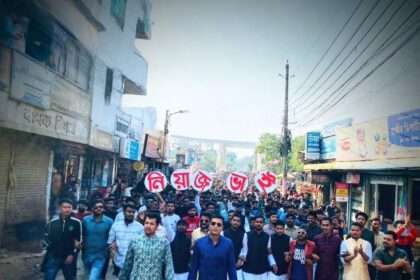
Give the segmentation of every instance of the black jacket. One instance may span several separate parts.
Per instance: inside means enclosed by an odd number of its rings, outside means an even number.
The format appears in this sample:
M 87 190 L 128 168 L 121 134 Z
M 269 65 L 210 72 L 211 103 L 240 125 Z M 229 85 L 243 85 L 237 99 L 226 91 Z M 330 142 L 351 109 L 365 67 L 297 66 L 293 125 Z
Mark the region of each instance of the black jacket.
M 58 217 L 52 219 L 47 225 L 46 230 L 45 243 L 47 251 L 47 254 L 54 257 L 63 259 L 70 255 L 76 255 L 78 251 L 76 245 L 76 241 L 81 242 L 82 240 L 82 226 L 80 220 L 73 217 L 69 217 L 64 219 Z
M 191 240 L 184 234 L 177 233 L 174 239 L 170 244 L 172 253 L 173 260 L 173 264 L 175 273 L 184 273 L 188 272 L 189 268 L 188 265 L 190 260 L 191 254 Z

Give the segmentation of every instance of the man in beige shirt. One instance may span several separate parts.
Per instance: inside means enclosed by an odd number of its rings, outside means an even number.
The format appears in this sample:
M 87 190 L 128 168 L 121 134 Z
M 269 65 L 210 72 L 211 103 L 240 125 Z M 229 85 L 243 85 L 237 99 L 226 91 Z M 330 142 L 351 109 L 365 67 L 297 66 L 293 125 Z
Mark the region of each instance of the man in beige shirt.
M 379 248 L 382 249 L 383 249 L 384 234 L 380 229 L 381 225 L 380 224 L 380 220 L 379 218 L 375 218 L 371 220 L 371 228 L 374 235 L 374 246 L 373 251 L 374 251 Z
M 208 213 L 205 212 L 201 214 L 200 221 L 200 227 L 196 229 L 192 232 L 191 239 L 191 243 L 192 247 L 193 247 L 196 241 L 201 238 L 207 236 L 209 228 L 209 222 L 211 217 L 212 216 Z
M 344 268 L 343 276 L 343 280 L 370 280 L 368 268 L 368 264 L 372 259 L 372 251 L 371 244 L 367 241 L 362 239 L 361 236 L 363 226 L 356 222 L 352 224 L 351 231 L 351 237 L 345 240 L 341 243 L 340 250 L 341 261 L 342 261 Z

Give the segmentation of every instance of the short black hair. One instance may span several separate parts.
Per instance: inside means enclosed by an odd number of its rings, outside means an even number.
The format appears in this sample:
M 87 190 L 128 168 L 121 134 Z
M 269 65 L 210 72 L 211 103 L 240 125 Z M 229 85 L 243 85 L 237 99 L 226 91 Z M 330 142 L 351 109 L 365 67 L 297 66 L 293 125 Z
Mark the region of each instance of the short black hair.
M 314 211 L 310 211 L 308 214 L 308 216 L 311 216 L 316 218 L 317 217 L 317 213 Z
M 256 215 L 255 217 L 255 221 L 257 219 L 262 219 L 264 222 L 264 217 L 261 215 Z
M 394 225 L 395 227 L 400 224 L 404 224 L 405 222 L 402 220 L 398 220 L 394 222 Z
M 224 218 L 219 214 L 215 214 L 210 217 L 210 221 L 214 219 L 219 219 L 223 221 L 221 222 L 224 222 Z
M 202 212 L 200 216 L 200 219 L 202 217 L 206 217 L 210 219 L 212 218 L 212 215 L 210 213 L 206 212 Z
M 274 211 L 272 211 L 268 213 L 268 217 L 270 217 L 274 215 L 277 217 L 277 213 Z
M 356 217 L 356 219 L 360 216 L 364 217 L 364 218 L 367 222 L 369 220 L 369 216 L 364 212 L 358 212 L 355 217 Z
M 187 210 L 188 208 L 187 212 L 188 211 L 194 208 L 194 209 L 198 209 L 197 208 L 194 204 L 190 204 L 189 206 L 188 204 Z
M 294 214 L 290 214 L 290 213 L 286 215 L 286 218 L 293 217 L 291 218 L 295 219 L 295 215 Z
M 324 221 L 328 221 L 331 225 L 332 223 L 332 219 L 328 217 L 323 217 L 320 221 L 322 225 L 323 220 Z
M 241 221 L 242 223 L 242 215 L 240 213 L 236 212 L 234 212 L 232 216 L 232 218 L 235 217 L 239 218 Z
M 212 201 L 211 201 L 206 204 L 206 208 L 207 208 L 211 205 L 214 205 L 212 206 L 216 207 L 216 203 Z
M 275 227 L 280 226 L 285 227 L 285 223 L 283 221 L 279 221 L 275 223 Z
M 361 224 L 357 222 L 354 222 L 350 225 L 352 226 L 356 226 L 360 228 L 362 230 L 364 228 Z
M 133 209 L 137 211 L 137 209 L 135 205 L 131 203 L 127 203 L 123 205 L 123 211 L 124 211 L 128 208 L 129 208 Z
M 74 204 L 74 203 L 72 199 L 70 198 L 65 197 L 65 198 L 60 199 L 59 204 L 60 206 L 65 203 L 72 205 L 73 208 Z
M 148 217 L 148 219 L 152 219 L 156 220 L 157 225 L 159 225 L 161 222 L 161 218 L 160 214 L 156 211 L 148 211 L 147 213 L 146 211 L 145 217 L 145 221 Z
M 104 200 L 100 199 L 96 199 L 98 200 L 94 200 L 91 204 L 92 209 L 96 204 L 101 203 L 103 206 L 105 204 Z
M 393 231 L 387 231 L 383 234 L 387 235 L 391 235 L 393 238 L 393 240 L 397 240 L 397 234 Z

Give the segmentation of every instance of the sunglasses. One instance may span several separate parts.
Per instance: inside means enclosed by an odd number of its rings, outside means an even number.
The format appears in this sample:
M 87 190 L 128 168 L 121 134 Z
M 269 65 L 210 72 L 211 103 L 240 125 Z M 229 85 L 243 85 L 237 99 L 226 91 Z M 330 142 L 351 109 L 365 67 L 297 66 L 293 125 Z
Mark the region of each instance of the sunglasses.
M 222 223 L 212 222 L 211 225 L 214 226 L 221 227 L 224 225 Z

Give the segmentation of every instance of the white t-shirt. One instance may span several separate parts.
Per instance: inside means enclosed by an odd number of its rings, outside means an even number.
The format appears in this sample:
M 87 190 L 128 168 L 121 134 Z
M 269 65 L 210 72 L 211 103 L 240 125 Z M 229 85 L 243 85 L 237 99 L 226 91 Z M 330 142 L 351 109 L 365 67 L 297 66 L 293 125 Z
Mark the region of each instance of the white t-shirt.
M 162 221 L 162 225 L 169 231 L 176 233 L 176 226 L 180 218 L 177 214 L 167 215 L 163 215 L 162 213 L 161 217 Z

